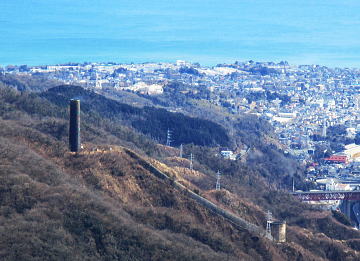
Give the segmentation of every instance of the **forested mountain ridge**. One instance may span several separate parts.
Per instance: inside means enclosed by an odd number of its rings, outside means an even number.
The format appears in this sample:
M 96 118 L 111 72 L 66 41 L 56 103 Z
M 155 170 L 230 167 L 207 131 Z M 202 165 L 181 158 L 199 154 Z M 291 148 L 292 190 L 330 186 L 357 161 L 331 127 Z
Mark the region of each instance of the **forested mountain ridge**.
M 0 86 L 0 108 L 1 206 L 0 211 L 1 259 L 8 260 L 85 260 L 334 260 L 358 260 L 359 232 L 346 225 L 346 220 L 327 212 L 319 211 L 296 201 L 284 192 L 277 192 L 266 177 L 276 172 L 265 165 L 255 166 L 256 158 L 249 158 L 249 162 L 229 161 L 217 156 L 218 148 L 189 144 L 184 146 L 184 158 L 180 158 L 178 149 L 160 145 L 134 129 L 130 120 L 125 127 L 127 116 L 118 121 L 103 116 L 94 108 L 86 108 L 86 99 L 82 104 L 82 132 L 84 151 L 76 155 L 70 154 L 67 149 L 68 117 L 67 104 L 60 105 L 41 95 L 19 92 L 5 86 Z M 152 164 L 157 168 L 218 205 L 249 221 L 264 227 L 266 210 L 271 210 L 276 218 L 288 220 L 288 243 L 277 244 L 235 227 L 226 220 L 199 205 L 184 193 L 174 188 L 171 183 L 157 178 L 145 166 L 143 160 Z M 222 191 L 214 191 L 216 168 L 222 168 Z M 194 156 L 194 170 L 190 171 L 188 157 L 191 152 Z
M 82 102 L 82 110 L 86 112 L 90 111 L 97 112 L 99 116 L 124 122 L 129 122 L 131 126 L 141 132 L 154 138 L 160 142 L 165 143 L 168 128 L 172 133 L 173 144 L 176 145 L 192 143 L 197 145 L 208 146 L 220 145 L 221 146 L 229 146 L 229 138 L 224 128 L 218 124 L 202 119 L 189 117 L 179 113 L 172 113 L 162 109 L 151 107 L 138 108 L 106 98 L 103 96 L 76 86 L 59 86 L 50 89 L 40 95 L 60 107 L 66 107 L 70 98 L 79 98 Z

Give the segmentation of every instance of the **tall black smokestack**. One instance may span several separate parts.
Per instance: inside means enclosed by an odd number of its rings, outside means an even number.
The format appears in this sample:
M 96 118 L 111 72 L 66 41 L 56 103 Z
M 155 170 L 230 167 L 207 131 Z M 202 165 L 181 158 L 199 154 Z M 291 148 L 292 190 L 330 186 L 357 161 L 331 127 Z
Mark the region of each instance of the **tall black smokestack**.
M 70 151 L 73 152 L 79 152 L 80 150 L 80 100 L 78 99 L 71 99 L 70 102 L 70 116 L 69 137 L 69 143 Z

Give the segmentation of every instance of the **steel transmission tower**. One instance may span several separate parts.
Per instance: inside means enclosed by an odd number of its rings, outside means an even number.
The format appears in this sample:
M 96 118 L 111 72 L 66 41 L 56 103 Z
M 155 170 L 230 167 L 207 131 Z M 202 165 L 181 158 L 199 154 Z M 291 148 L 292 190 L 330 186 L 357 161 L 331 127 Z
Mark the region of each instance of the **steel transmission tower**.
M 190 170 L 193 170 L 193 155 L 191 152 L 190 159 Z
M 271 234 L 271 224 L 273 221 L 272 214 L 269 210 L 266 215 L 267 219 L 267 221 L 266 230 L 267 234 Z
M 323 123 L 322 136 L 325 137 L 327 136 L 327 129 L 328 125 L 327 127 L 327 122 L 325 119 Z
M 292 185 L 292 192 L 295 192 L 295 181 L 293 176 Z
M 218 169 L 217 174 L 216 189 L 216 190 L 220 190 L 220 183 L 221 175 L 219 170 Z
M 167 135 L 166 146 L 171 146 L 172 139 L 171 138 L 171 134 L 172 134 L 170 130 L 168 129 L 167 131 Z
M 101 89 L 102 85 L 99 79 L 99 76 L 97 71 L 96 74 L 95 87 Z

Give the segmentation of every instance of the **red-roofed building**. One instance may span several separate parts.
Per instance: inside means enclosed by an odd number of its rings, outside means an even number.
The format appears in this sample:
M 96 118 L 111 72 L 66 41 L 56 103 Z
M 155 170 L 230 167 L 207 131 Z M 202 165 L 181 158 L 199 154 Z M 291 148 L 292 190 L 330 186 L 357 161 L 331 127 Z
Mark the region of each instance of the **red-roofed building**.
M 333 155 L 328 158 L 323 159 L 328 162 L 335 163 L 348 163 L 348 157 L 345 155 Z

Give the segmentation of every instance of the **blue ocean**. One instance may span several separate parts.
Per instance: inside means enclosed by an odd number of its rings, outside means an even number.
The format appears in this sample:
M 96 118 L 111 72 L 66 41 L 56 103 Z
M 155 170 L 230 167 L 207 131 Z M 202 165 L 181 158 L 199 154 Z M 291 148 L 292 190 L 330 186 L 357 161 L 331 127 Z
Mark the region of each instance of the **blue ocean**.
M 335 67 L 360 67 L 360 1 L 310 0 L 297 1 L 287 0 L 184 0 L 180 1 L 166 0 L 141 1 L 102 0 L 0 0 L 0 65 L 17 64 L 39 65 L 89 61 L 93 62 L 110 61 L 122 63 L 161 61 L 170 62 L 181 59 L 206 65 L 246 60 L 267 61 L 279 61 L 286 60 L 293 64 L 320 64 Z

